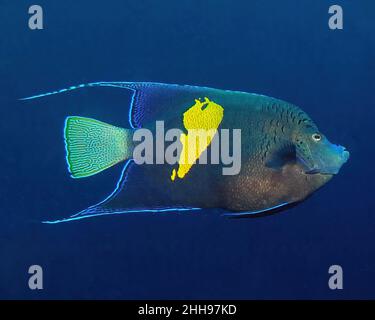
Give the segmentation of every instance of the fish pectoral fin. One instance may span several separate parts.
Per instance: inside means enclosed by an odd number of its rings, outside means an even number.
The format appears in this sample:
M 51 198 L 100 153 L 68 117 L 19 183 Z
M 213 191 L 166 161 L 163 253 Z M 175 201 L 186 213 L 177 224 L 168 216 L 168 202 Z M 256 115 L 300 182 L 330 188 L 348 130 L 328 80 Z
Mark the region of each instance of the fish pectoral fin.
M 285 144 L 275 148 L 271 151 L 269 153 L 266 159 L 265 166 L 276 170 L 279 170 L 285 165 L 296 160 L 296 151 L 295 146 L 289 143 Z

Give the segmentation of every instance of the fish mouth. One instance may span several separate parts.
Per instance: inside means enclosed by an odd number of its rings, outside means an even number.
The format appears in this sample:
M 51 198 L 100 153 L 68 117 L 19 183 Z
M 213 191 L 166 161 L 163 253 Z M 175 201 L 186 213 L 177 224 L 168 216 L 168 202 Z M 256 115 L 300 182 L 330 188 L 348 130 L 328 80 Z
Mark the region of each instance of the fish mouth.
M 347 162 L 349 160 L 350 156 L 350 155 L 349 151 L 344 148 L 343 155 L 342 155 L 344 162 L 343 160 L 343 164 Z
M 305 172 L 307 174 L 313 174 L 330 175 L 330 176 L 338 174 L 342 166 L 348 161 L 350 157 L 350 153 L 349 152 L 345 147 L 341 146 L 335 146 L 335 149 L 340 151 L 336 153 L 334 157 L 329 159 L 326 162 L 322 159 L 318 159 L 317 164 L 317 166 Z

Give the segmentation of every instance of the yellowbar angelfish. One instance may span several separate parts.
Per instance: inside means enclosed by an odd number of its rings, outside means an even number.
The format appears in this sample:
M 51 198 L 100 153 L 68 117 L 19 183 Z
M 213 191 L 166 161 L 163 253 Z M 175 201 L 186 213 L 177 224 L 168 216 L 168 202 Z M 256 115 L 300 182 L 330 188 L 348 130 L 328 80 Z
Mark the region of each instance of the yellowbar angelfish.
M 123 171 L 115 189 L 105 200 L 65 219 L 50 221 L 49 223 L 68 221 L 106 214 L 137 212 L 158 212 L 209 209 L 221 209 L 235 215 L 258 214 L 300 202 L 329 181 L 349 158 L 349 152 L 343 147 L 332 144 L 304 111 L 290 103 L 263 95 L 193 86 L 138 82 L 96 82 L 29 97 L 27 100 L 87 87 L 108 87 L 128 89 L 134 93 L 129 108 L 129 123 L 121 128 L 96 120 L 77 116 L 67 117 L 64 130 L 68 168 L 73 178 L 82 178 L 94 175 L 119 163 L 123 163 Z M 156 121 L 164 121 L 165 130 L 176 128 L 182 131 L 176 144 L 183 145 L 176 164 L 136 164 L 132 158 L 136 146 L 132 138 L 139 128 L 147 128 L 153 133 Z M 219 138 L 221 130 L 240 130 L 241 168 L 238 174 L 224 175 L 222 163 L 195 164 L 203 155 L 214 148 L 214 140 Z

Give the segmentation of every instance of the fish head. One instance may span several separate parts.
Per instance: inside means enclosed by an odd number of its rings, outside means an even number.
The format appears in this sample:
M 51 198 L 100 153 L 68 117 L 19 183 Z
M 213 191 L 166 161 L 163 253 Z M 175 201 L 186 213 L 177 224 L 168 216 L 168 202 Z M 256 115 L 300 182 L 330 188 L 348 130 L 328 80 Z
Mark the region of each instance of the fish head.
M 333 175 L 337 174 L 342 166 L 349 158 L 350 154 L 345 147 L 331 143 L 315 126 L 307 126 L 300 130 L 295 137 L 296 156 L 299 163 L 300 163 L 306 174 L 314 174 Z

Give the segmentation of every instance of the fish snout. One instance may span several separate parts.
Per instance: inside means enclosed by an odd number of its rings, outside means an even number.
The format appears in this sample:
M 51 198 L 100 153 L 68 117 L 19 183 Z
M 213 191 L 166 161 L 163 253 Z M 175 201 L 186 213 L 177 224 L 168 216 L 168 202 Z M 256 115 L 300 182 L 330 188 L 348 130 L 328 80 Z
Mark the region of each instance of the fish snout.
M 347 162 L 350 157 L 350 153 L 345 147 L 341 146 L 338 147 L 341 149 L 340 156 L 342 163 L 343 164 Z
M 348 152 L 345 147 L 338 145 L 331 144 L 331 151 L 329 155 L 324 159 L 325 158 L 320 158 L 321 160 L 319 169 L 320 173 L 331 174 L 338 174 L 338 173 L 343 165 L 347 162 L 350 156 L 349 150 Z
M 344 149 L 342 156 L 344 163 L 347 162 L 350 157 L 350 155 L 349 151 L 345 150 Z

